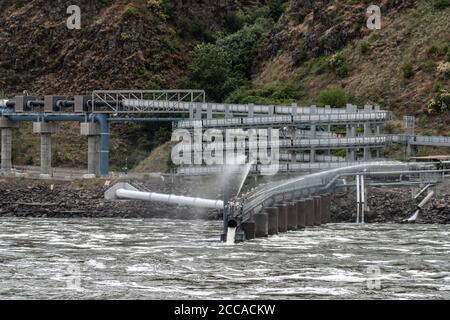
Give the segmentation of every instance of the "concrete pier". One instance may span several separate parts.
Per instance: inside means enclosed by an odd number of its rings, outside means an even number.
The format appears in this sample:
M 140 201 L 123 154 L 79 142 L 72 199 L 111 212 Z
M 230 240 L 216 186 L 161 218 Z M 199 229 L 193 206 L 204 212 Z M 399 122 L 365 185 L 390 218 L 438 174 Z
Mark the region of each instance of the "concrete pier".
M 324 197 L 325 203 L 325 212 L 326 220 L 325 218 L 326 223 L 330 223 L 331 221 L 331 202 L 332 196 L 329 194 Z
M 279 217 L 278 208 L 276 207 L 269 207 L 271 208 L 266 208 L 265 211 L 267 215 L 268 219 L 268 235 L 274 235 L 278 234 L 279 224 Z
M 326 224 L 328 223 L 327 218 L 327 196 L 325 195 L 321 197 L 320 202 L 321 221 L 321 224 Z
M 255 222 L 253 221 L 246 221 L 241 224 L 242 229 L 245 235 L 245 239 L 247 240 L 251 240 L 255 238 Z
M 253 215 L 253 220 L 255 224 L 255 237 L 258 238 L 263 237 L 267 237 L 268 235 L 268 217 L 266 213 L 258 213 Z
M 297 207 L 297 203 L 295 202 L 290 202 L 288 205 L 288 224 L 287 229 L 290 230 L 297 230 L 298 226 L 298 220 Z
M 100 129 L 98 123 L 92 122 L 80 123 L 80 132 L 82 136 L 88 136 L 88 174 L 91 175 L 100 176 L 100 165 L 99 158 L 100 152 L 99 154 L 100 145 L 99 147 L 100 137 Z
M 315 196 L 314 198 L 313 196 L 314 202 L 314 225 L 316 226 L 320 226 L 321 224 L 321 197 L 319 196 Z
M 41 177 L 43 178 L 51 176 L 52 172 L 52 166 L 51 168 L 52 158 L 52 154 L 51 135 L 57 132 L 57 126 L 55 123 L 45 122 L 34 122 L 33 125 L 33 132 L 41 135 L 41 155 L 40 159 L 41 163 L 41 171 L 40 169 Z
M 300 200 L 298 201 L 297 202 L 297 223 L 298 229 L 304 229 L 306 226 L 306 217 L 305 202 L 304 200 Z
M 282 204 L 278 206 L 278 230 L 281 234 L 282 233 L 287 231 L 288 219 L 288 205 L 286 204 Z
M 2 171 L 10 171 L 12 168 L 12 142 L 13 130 L 16 126 L 16 124 L 8 119 L 4 118 L 0 118 L 1 142 L 1 167 L 0 167 Z
M 314 200 L 313 198 L 309 198 L 305 200 L 305 227 L 309 227 L 314 226 L 314 204 Z

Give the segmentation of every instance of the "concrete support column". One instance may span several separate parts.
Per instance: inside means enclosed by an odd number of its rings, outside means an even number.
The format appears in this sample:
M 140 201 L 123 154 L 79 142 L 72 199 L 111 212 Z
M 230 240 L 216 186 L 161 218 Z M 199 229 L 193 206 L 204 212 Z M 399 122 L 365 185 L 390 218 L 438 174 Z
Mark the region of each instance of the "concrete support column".
M 314 201 L 314 225 L 316 226 L 320 226 L 321 224 L 321 197 L 319 196 L 315 196 L 317 197 L 313 197 Z
M 371 126 L 370 123 L 364 123 L 364 137 L 370 137 L 372 134 L 371 130 Z M 371 151 L 370 147 L 364 147 L 364 161 L 369 161 L 371 157 Z
M 310 131 L 310 137 L 313 139 L 315 139 L 317 135 L 317 128 L 316 124 L 311 124 L 310 127 L 311 128 Z
M 91 175 L 100 176 L 100 129 L 98 123 L 92 122 L 80 123 L 80 132 L 82 136 L 88 136 L 88 174 Z
M 40 165 L 41 170 L 40 171 L 41 175 L 51 175 L 52 173 L 51 168 L 52 170 L 52 151 L 51 138 L 51 134 L 47 133 L 42 133 L 40 137 L 41 138 L 40 157 L 41 167 Z
M 306 225 L 306 217 L 305 202 L 304 200 L 300 200 L 298 201 L 297 202 L 297 223 L 298 229 L 304 229 Z
M 288 206 L 287 204 L 283 204 L 278 206 L 278 231 L 282 233 L 287 231 L 288 219 Z
M 268 217 L 266 213 L 258 213 L 254 215 L 253 216 L 253 220 L 255 224 L 255 237 L 258 238 L 263 237 L 267 237 L 268 235 Z
M 290 202 L 288 205 L 288 224 L 287 229 L 290 230 L 297 230 L 298 226 L 298 222 L 297 205 L 295 202 Z
M 99 136 L 88 136 L 88 174 L 93 174 L 91 175 L 99 176 Z
M 253 221 L 246 221 L 241 224 L 241 227 L 245 235 L 245 239 L 247 240 L 251 240 L 255 238 L 255 222 Z
M 266 212 L 268 219 L 268 235 L 274 235 L 278 234 L 279 224 L 279 217 L 278 208 L 276 207 L 269 207 L 271 208 L 266 208 L 265 212 Z
M 347 126 L 347 138 L 352 138 L 356 136 L 356 125 L 352 124 Z M 353 149 L 347 149 L 347 161 L 356 161 L 356 149 L 352 148 Z
M 8 171 L 12 169 L 12 129 L 10 128 L 5 128 L 1 129 L 1 170 L 4 171 Z
M 33 125 L 33 132 L 40 134 L 41 138 L 40 161 L 41 162 L 40 173 L 42 178 L 48 177 L 52 175 L 52 146 L 51 135 L 57 132 L 57 126 L 55 123 L 45 122 L 34 122 Z
M 16 124 L 6 118 L 0 118 L 1 142 L 1 167 L 0 167 L 2 171 L 10 171 L 12 168 L 12 141 L 13 131 L 12 129 L 16 127 Z
M 311 147 L 310 154 L 310 162 L 312 163 L 316 162 L 316 151 L 314 147 Z
M 308 227 L 314 226 L 314 211 L 315 209 L 314 204 L 314 200 L 313 198 L 309 198 L 305 200 L 305 226 Z
M 321 220 L 321 224 L 327 224 L 328 222 L 327 202 L 327 196 L 322 196 L 320 200 L 320 204 Z

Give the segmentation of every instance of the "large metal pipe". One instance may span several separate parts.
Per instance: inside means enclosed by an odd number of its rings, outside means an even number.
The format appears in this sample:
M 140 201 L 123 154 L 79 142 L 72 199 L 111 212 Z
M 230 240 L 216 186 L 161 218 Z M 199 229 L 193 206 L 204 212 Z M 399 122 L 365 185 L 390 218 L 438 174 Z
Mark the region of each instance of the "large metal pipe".
M 189 206 L 203 208 L 216 209 L 220 210 L 224 208 L 224 202 L 221 200 L 214 200 L 199 198 L 181 196 L 148 192 L 144 192 L 122 189 L 117 189 L 116 192 L 116 196 L 121 199 L 129 199 L 147 201 L 167 203 L 176 204 L 184 206 Z
M 434 191 L 430 191 L 427 195 L 420 203 L 418 206 L 419 209 L 423 209 L 425 205 L 429 202 L 434 195 Z

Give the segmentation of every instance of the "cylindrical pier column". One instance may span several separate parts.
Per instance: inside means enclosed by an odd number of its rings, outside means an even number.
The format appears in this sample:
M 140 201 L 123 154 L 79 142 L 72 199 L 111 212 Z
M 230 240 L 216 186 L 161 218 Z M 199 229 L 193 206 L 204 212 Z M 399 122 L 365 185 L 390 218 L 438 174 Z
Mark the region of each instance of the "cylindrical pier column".
M 255 224 L 255 237 L 258 238 L 263 237 L 267 237 L 268 235 L 268 217 L 266 213 L 258 213 L 253 215 L 253 220 Z
M 305 226 L 308 227 L 314 226 L 314 216 L 315 218 L 314 209 L 314 200 L 313 198 L 309 198 L 305 200 Z
M 298 229 L 304 229 L 306 226 L 306 219 L 305 202 L 304 200 L 300 200 L 298 201 L 297 202 L 297 223 Z
M 10 128 L 2 128 L 1 131 L 1 170 L 8 171 L 12 169 L 12 129 Z
M 331 201 L 332 197 L 330 194 L 325 197 L 325 202 L 326 210 L 325 208 L 326 219 L 326 223 L 330 223 L 331 221 Z
M 321 220 L 321 224 L 326 224 L 328 223 L 327 218 L 327 206 L 326 204 L 327 200 L 327 196 L 325 195 L 326 196 L 322 196 L 320 200 L 320 204 Z
M 314 225 L 316 226 L 320 226 L 321 224 L 321 197 L 319 196 L 315 196 L 314 198 L 313 196 L 314 202 Z
M 281 232 L 285 232 L 287 231 L 288 219 L 288 205 L 286 204 L 282 204 L 278 206 L 278 231 Z
M 247 240 L 251 240 L 255 238 L 255 222 L 253 221 L 246 221 L 241 224 L 241 227 L 245 235 L 245 239 Z
M 279 224 L 279 217 L 278 208 L 276 207 L 269 207 L 271 208 L 266 208 L 265 211 L 267 213 L 268 221 L 268 235 L 274 235 L 278 234 Z
M 288 224 L 287 229 L 290 230 L 297 230 L 298 226 L 298 220 L 297 207 L 297 203 L 295 202 L 290 202 L 288 205 Z

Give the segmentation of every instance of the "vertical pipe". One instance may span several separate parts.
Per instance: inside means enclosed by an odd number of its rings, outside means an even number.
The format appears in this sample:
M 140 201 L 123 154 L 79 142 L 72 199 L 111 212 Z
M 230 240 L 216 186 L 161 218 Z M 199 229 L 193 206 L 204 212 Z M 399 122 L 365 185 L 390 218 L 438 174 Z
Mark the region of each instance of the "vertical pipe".
M 109 129 L 108 114 L 96 114 L 95 119 L 99 122 L 100 128 L 100 174 L 103 176 L 109 176 L 109 146 L 110 134 Z
M 364 185 L 364 176 L 361 176 L 361 223 L 364 223 L 364 213 L 366 210 L 366 189 Z
M 360 177 L 358 174 L 356 177 L 356 194 L 357 202 L 357 214 L 356 221 L 357 225 L 359 223 L 360 207 Z
M 223 201 L 224 205 L 223 214 L 223 240 L 224 242 L 227 237 L 228 227 L 228 221 L 230 207 L 229 209 L 229 197 L 230 199 L 229 192 L 229 180 L 226 174 L 223 177 Z

